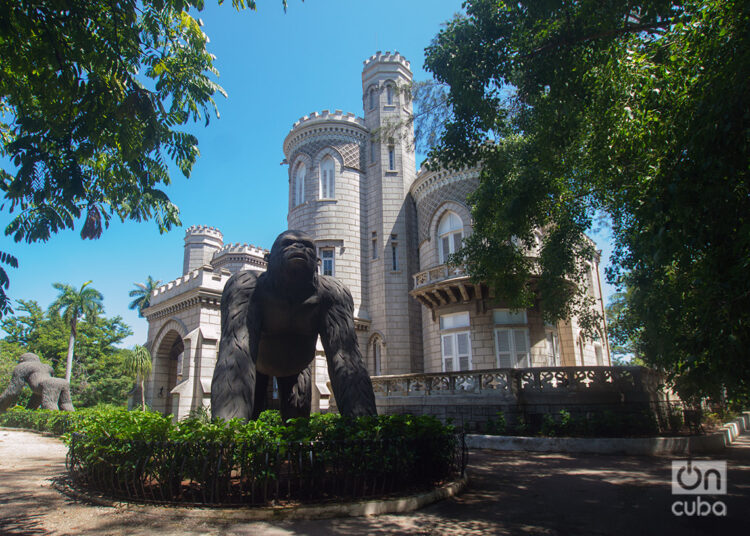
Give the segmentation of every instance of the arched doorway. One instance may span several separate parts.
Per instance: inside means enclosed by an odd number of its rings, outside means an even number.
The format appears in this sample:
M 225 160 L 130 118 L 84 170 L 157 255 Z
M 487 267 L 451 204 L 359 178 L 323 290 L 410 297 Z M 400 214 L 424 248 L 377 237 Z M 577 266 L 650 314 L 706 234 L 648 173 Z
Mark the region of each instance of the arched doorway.
M 182 379 L 184 351 L 184 346 L 182 338 L 176 330 L 171 330 L 163 336 L 154 353 L 152 404 L 153 409 L 166 415 L 175 413 L 177 409 L 178 395 L 172 395 L 171 392 Z

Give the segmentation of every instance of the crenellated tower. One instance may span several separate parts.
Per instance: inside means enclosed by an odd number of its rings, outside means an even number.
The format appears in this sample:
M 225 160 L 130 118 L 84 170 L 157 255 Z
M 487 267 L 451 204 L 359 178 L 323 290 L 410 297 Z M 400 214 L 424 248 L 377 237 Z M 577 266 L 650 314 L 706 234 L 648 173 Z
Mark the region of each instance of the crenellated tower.
M 189 227 L 186 232 L 184 243 L 183 275 L 187 274 L 192 271 L 202 266 L 210 264 L 215 253 L 223 248 L 223 234 L 217 229 L 213 227 L 200 225 Z
M 370 297 L 369 306 L 374 334 L 382 337 L 382 360 L 380 369 L 381 374 L 396 374 L 422 371 L 422 341 L 420 331 L 420 307 L 409 295 L 412 273 L 418 270 L 416 244 L 413 239 L 416 213 L 409 191 L 416 176 L 413 131 L 409 121 L 412 115 L 410 63 L 397 52 L 377 53 L 364 61 L 362 76 L 363 104 L 365 115 L 365 124 L 370 134 L 366 172 L 366 206 L 367 236 L 370 243 L 368 293 Z

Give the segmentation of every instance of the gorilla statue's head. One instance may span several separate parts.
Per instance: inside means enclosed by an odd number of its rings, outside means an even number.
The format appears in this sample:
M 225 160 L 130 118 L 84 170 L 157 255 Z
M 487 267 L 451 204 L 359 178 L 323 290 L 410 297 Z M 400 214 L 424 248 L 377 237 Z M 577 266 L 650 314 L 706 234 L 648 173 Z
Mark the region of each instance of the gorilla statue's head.
M 27 352 L 20 356 L 19 361 L 19 363 L 30 362 L 40 362 L 40 358 L 35 354 L 30 352 Z
M 272 246 L 268 260 L 267 272 L 275 280 L 298 284 L 303 282 L 312 281 L 316 275 L 318 260 L 315 247 L 311 237 L 302 231 L 294 230 L 287 230 L 279 235 Z

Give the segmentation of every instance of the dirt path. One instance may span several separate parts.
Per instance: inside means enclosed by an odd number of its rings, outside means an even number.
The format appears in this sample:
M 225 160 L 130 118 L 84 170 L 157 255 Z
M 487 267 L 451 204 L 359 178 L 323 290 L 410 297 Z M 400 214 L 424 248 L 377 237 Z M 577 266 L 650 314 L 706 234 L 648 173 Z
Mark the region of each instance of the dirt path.
M 747 512 L 750 508 L 750 435 L 744 436 L 720 458 L 728 461 L 728 495 L 721 497 L 727 507 L 728 517 L 676 517 L 671 513 L 670 460 L 665 458 L 509 453 L 482 451 L 471 453 L 469 473 L 472 479 L 467 490 L 457 497 L 408 514 L 355 518 L 266 522 L 236 522 L 211 516 L 202 518 L 202 511 L 161 508 L 155 516 L 138 507 L 116 508 L 95 506 L 66 497 L 51 486 L 52 479 L 64 474 L 65 447 L 58 440 L 27 432 L 0 430 L 0 534 L 27 535 L 218 535 L 335 535 L 364 534 L 463 535 L 515 534 L 582 535 L 586 534 L 617 535 L 657 534 L 661 536 L 682 535 L 742 534 L 749 532 Z

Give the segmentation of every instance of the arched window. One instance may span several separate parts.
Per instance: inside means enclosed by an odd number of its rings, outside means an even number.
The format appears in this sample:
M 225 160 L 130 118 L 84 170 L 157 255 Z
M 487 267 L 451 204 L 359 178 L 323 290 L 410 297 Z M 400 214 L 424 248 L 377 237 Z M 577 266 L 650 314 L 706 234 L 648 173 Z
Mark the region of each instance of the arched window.
M 326 156 L 322 161 L 320 165 L 320 199 L 330 199 L 334 198 L 335 192 L 335 181 L 334 177 L 335 163 L 332 157 Z
M 293 206 L 301 205 L 304 201 L 304 185 L 306 174 L 306 168 L 305 164 L 300 162 L 297 167 L 294 178 L 294 201 Z
M 463 223 L 460 217 L 456 213 L 449 211 L 442 217 L 438 226 L 438 243 L 440 264 L 446 263 L 449 256 L 459 250 L 461 247 L 463 235 Z
M 393 86 L 389 84 L 389 85 L 386 86 L 386 99 L 387 105 L 392 105 L 393 103 Z
M 373 110 L 375 107 L 375 91 L 374 89 L 370 89 L 368 94 L 369 102 L 369 110 Z

